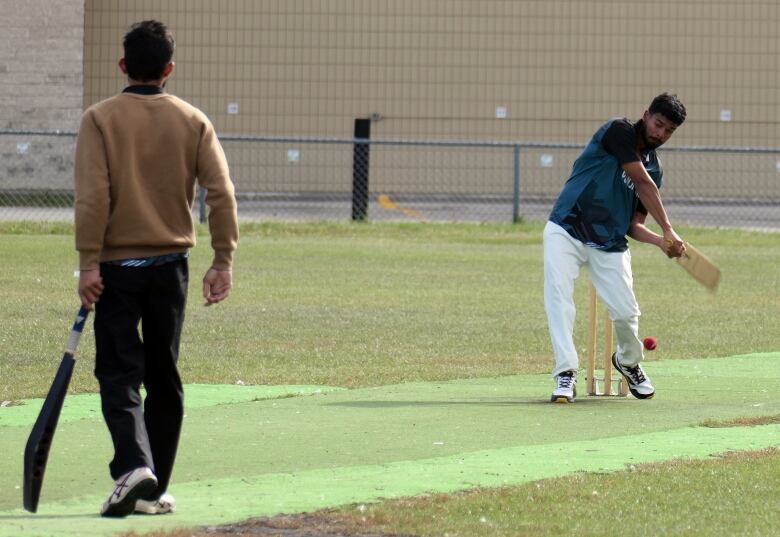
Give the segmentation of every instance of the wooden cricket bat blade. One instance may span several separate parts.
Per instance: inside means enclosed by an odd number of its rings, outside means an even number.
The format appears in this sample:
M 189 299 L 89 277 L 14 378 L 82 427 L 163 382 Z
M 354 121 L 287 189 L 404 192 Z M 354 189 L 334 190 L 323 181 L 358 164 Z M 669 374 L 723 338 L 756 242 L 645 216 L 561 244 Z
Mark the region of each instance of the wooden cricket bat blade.
M 700 283 L 712 291 L 716 290 L 720 280 L 721 275 L 721 271 L 713 262 L 697 249 L 689 243 L 685 243 L 686 251 L 681 258 L 675 258 L 679 265 L 683 267 L 686 271 Z

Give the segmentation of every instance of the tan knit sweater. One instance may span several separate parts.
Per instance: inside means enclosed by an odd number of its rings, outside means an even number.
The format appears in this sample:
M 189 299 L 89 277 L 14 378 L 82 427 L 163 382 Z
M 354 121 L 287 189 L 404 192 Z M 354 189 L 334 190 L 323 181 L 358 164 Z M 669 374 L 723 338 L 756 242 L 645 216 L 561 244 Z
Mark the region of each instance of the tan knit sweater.
M 75 169 L 75 202 L 76 248 L 80 254 L 80 270 L 95 269 L 101 261 L 153 256 L 187 251 L 196 241 L 192 212 L 196 181 L 207 190 L 206 201 L 209 207 L 209 226 L 214 253 L 213 268 L 230 269 L 238 238 L 238 232 L 235 197 L 226 159 L 213 127 L 205 114 L 177 97 L 168 94 L 142 95 L 134 93 L 123 93 L 91 106 L 83 114 L 77 142 Z

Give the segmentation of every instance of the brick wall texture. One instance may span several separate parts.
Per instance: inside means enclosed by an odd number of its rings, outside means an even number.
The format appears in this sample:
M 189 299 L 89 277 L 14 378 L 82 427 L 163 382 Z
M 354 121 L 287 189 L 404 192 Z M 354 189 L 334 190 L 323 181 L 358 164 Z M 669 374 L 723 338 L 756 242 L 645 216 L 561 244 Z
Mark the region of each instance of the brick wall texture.
M 0 0 L 0 122 L 0 129 L 23 130 L 76 130 L 82 110 L 83 98 L 83 66 L 84 0 Z M 60 140 L 20 135 L 0 135 L 0 189 L 64 188 L 69 188 L 72 183 L 72 143 L 64 143 Z

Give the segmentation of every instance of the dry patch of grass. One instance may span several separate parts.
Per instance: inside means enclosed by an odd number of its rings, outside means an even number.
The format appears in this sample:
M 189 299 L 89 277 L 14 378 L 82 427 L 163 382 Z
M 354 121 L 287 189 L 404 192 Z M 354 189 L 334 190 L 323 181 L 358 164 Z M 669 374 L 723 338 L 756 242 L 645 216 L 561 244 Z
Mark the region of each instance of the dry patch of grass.
M 776 416 L 748 417 L 737 418 L 730 420 L 721 420 L 723 421 L 709 419 L 703 422 L 701 426 L 712 428 L 745 427 L 773 424 L 780 424 L 780 415 L 774 415 Z

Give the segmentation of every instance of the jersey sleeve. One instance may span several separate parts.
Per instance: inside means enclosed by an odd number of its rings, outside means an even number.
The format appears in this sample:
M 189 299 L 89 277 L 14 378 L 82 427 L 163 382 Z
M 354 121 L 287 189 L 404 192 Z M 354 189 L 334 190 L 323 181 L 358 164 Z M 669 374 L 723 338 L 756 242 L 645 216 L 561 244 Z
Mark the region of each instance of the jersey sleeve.
M 602 145 L 607 152 L 615 157 L 621 165 L 642 160 L 637 149 L 637 134 L 632 124 L 624 119 L 622 120 L 615 120 L 607 129 L 601 141 Z
M 93 270 L 99 267 L 100 257 L 104 244 L 105 234 L 109 219 L 111 202 L 110 185 L 110 178 L 105 141 L 101 130 L 97 123 L 95 111 L 91 107 L 82 116 L 76 146 L 74 173 L 75 178 L 74 185 L 75 195 L 74 208 L 76 249 L 79 253 L 79 270 Z
M 239 234 L 234 186 L 230 178 L 229 168 L 225 154 L 212 124 L 204 115 L 202 119 L 201 137 L 199 145 L 197 164 L 197 175 L 199 185 L 206 189 L 206 203 L 209 207 L 208 221 L 212 247 L 214 251 L 212 267 L 219 270 L 227 270 L 231 268 Z

